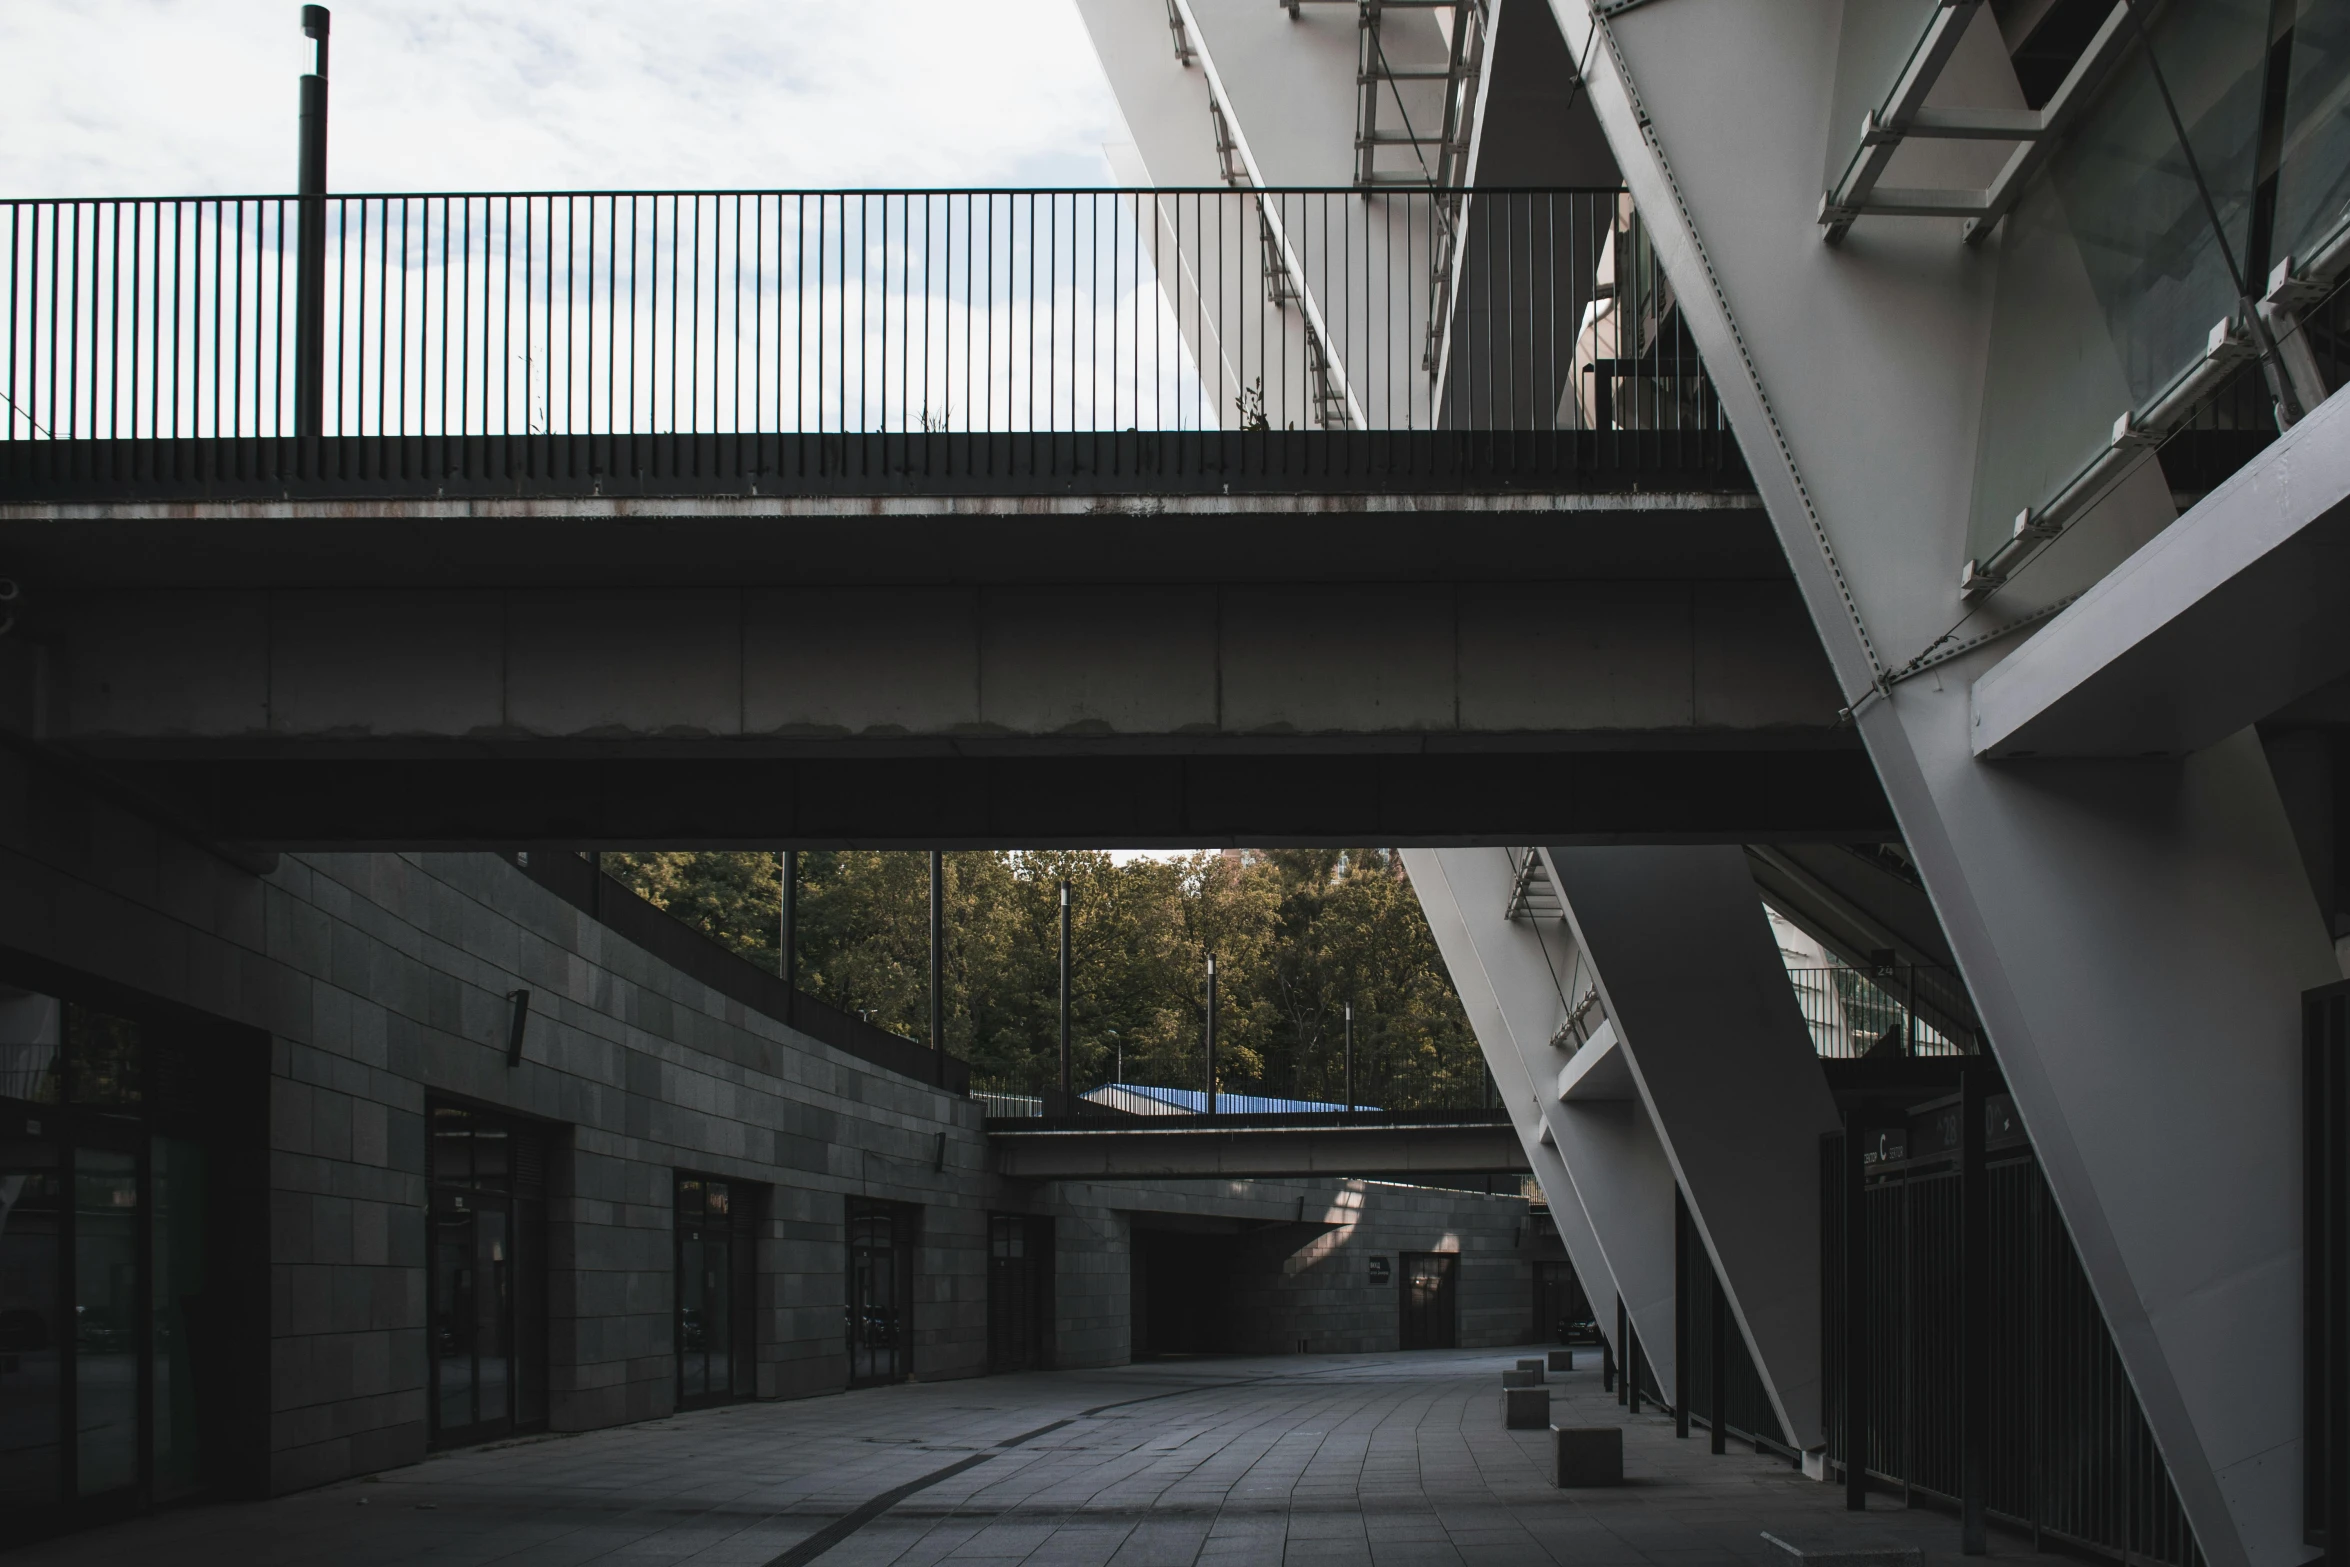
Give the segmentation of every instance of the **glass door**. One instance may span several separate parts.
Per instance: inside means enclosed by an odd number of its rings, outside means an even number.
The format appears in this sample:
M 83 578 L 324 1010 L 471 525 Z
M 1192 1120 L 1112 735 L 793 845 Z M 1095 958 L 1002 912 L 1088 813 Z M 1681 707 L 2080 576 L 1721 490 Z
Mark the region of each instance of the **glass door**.
M 214 1072 L 187 1077 L 192 1035 L 177 1022 L 146 1023 L 0 982 L 0 1533 L 25 1537 L 196 1494 L 232 1472 L 234 1445 L 223 1440 L 224 1415 L 242 1404 L 261 1339 L 220 1314 L 220 1271 L 230 1253 L 204 1138 L 226 1106 L 215 1037 L 204 1038 Z
M 758 1188 L 739 1182 L 680 1174 L 676 1180 L 676 1344 L 679 1406 L 686 1407 L 750 1397 L 755 1393 L 755 1223 Z
M 991 1214 L 988 1292 L 989 1367 L 996 1372 L 1036 1369 L 1044 1364 L 1051 1295 L 1052 1230 L 1051 1219 L 1012 1214 Z
M 70 1396 L 75 1433 L 75 1493 L 84 1500 L 132 1490 L 138 1483 L 141 1446 L 141 1343 L 145 1321 L 140 1289 L 142 1253 L 139 1164 L 135 1150 L 85 1142 L 74 1149 L 73 1270 L 74 1376 Z
M 220 1352 L 218 1327 L 207 1288 L 205 1217 L 210 1198 L 208 1160 L 203 1146 L 183 1139 L 156 1136 L 150 1144 L 149 1163 L 152 1217 L 150 1325 L 154 1496 L 162 1502 L 195 1492 L 205 1480 L 203 1434 L 198 1418 L 204 1391 L 213 1382 Z
M 434 1443 L 463 1445 L 543 1423 L 545 1417 L 543 1364 L 544 1272 L 535 1259 L 540 1242 L 539 1150 L 535 1127 L 465 1107 L 438 1104 L 430 1108 L 429 1387 Z
M 1456 1348 L 1454 1289 L 1458 1256 L 1450 1253 L 1406 1253 L 1400 1258 L 1402 1279 L 1399 1343 L 1402 1349 Z
M 65 1305 L 62 1260 L 66 1223 L 58 1145 L 47 1136 L 55 1115 L 0 1105 L 0 1516 L 26 1517 L 61 1500 L 65 1474 L 63 1377 Z
M 857 1200 L 851 1202 L 848 1217 L 849 1267 L 847 1321 L 850 1350 L 850 1386 L 869 1386 L 905 1379 L 912 1371 L 907 1319 L 910 1315 L 912 1222 L 895 1204 Z

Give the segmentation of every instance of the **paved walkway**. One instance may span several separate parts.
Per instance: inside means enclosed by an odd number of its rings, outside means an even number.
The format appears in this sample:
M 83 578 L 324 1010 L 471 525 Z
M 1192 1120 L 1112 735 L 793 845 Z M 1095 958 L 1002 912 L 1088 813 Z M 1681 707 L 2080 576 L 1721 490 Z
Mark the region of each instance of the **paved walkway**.
M 6 1567 L 264 1567 L 280 1563 L 658 1567 L 870 1567 L 955 1562 L 1057 1567 L 1171 1567 L 1175 1564 L 1588 1564 L 1592 1567 L 1773 1562 L 1760 1531 L 1810 1541 L 1920 1544 L 1929 1563 L 1957 1564 L 1955 1520 L 1890 1505 L 1859 1518 L 1841 1511 L 1841 1494 L 1735 1442 L 1728 1457 L 1709 1457 L 1703 1433 L 1676 1442 L 1669 1420 L 1646 1414 L 1627 1422 L 1627 1486 L 1613 1491 L 1560 1491 L 1549 1485 L 1549 1433 L 1502 1430 L 1498 1374 L 1517 1354 L 1484 1351 L 1196 1361 L 898 1387 L 792 1403 L 735 1406 L 614 1430 L 493 1445 L 263 1504 L 190 1508 L 1 1555 Z M 1551 1378 L 1559 1423 L 1618 1422 L 1623 1414 L 1588 1369 Z M 1995 1554 L 2022 1555 L 2026 1546 L 1993 1538 Z

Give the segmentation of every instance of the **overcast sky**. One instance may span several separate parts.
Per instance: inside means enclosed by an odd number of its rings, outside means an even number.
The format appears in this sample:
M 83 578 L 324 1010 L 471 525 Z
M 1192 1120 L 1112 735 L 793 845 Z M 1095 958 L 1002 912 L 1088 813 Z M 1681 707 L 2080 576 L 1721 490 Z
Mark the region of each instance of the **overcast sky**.
M 1109 183 L 1101 146 L 1126 134 L 1072 0 L 348 0 L 334 9 L 330 182 L 341 191 L 498 189 L 1044 185 Z M 259 193 L 292 189 L 299 74 L 309 67 L 295 0 L 0 0 L 0 193 L 15 196 Z

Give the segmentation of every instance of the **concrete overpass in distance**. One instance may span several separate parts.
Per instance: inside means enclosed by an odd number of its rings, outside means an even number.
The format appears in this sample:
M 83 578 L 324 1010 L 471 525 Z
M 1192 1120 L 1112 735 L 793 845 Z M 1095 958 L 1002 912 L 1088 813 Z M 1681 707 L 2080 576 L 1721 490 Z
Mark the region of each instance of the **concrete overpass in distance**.
M 1507 1111 L 1468 1110 L 1367 1111 L 1106 1117 L 990 1118 L 987 1128 L 996 1173 L 1015 1179 L 1222 1179 L 1331 1176 L 1392 1179 L 1527 1174 L 1532 1168 Z
M 980 477 L 908 482 L 924 437 L 893 437 L 889 472 L 784 482 L 655 474 L 621 495 L 609 477 L 278 482 L 107 480 L 102 449 L 64 480 L 18 473 L 0 501 L 0 542 L 25 594 L 17 635 L 0 643 L 7 722 L 22 740 L 215 840 L 260 846 L 872 844 L 942 846 L 1278 841 L 1805 840 L 1890 837 L 1893 825 L 1761 509 L 1739 470 L 1591 464 L 1583 448 L 1438 461 L 1367 457 L 1379 434 L 1305 431 L 1191 438 L 1198 455 L 1147 481 L 1056 455 L 1040 472 Z

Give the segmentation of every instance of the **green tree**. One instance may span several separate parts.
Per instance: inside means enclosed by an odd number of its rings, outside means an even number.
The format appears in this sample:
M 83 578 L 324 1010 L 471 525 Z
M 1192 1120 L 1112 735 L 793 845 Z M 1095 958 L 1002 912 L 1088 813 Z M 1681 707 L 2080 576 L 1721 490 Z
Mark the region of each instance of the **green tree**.
M 1057 1075 L 1059 884 L 1072 890 L 1072 1060 L 1080 1087 L 1111 1079 L 1193 1088 L 1202 1086 L 1206 958 L 1217 958 L 1219 1083 L 1228 1090 L 1333 1100 L 1343 1093 L 1343 1007 L 1354 1005 L 1359 1098 L 1393 1106 L 1473 1102 L 1482 1095 L 1482 1061 L 1397 855 L 1378 849 L 1291 849 L 1135 859 L 1119 865 L 1098 851 L 972 851 L 943 856 L 946 902 L 944 1008 L 948 1045 L 982 1076 L 1040 1085 Z M 806 991 L 916 1040 L 928 1036 L 928 858 L 921 853 L 843 849 L 799 856 L 797 980 Z M 778 856 L 753 852 L 607 854 L 605 867 L 652 901 L 753 961 L 774 968 L 778 951 Z

